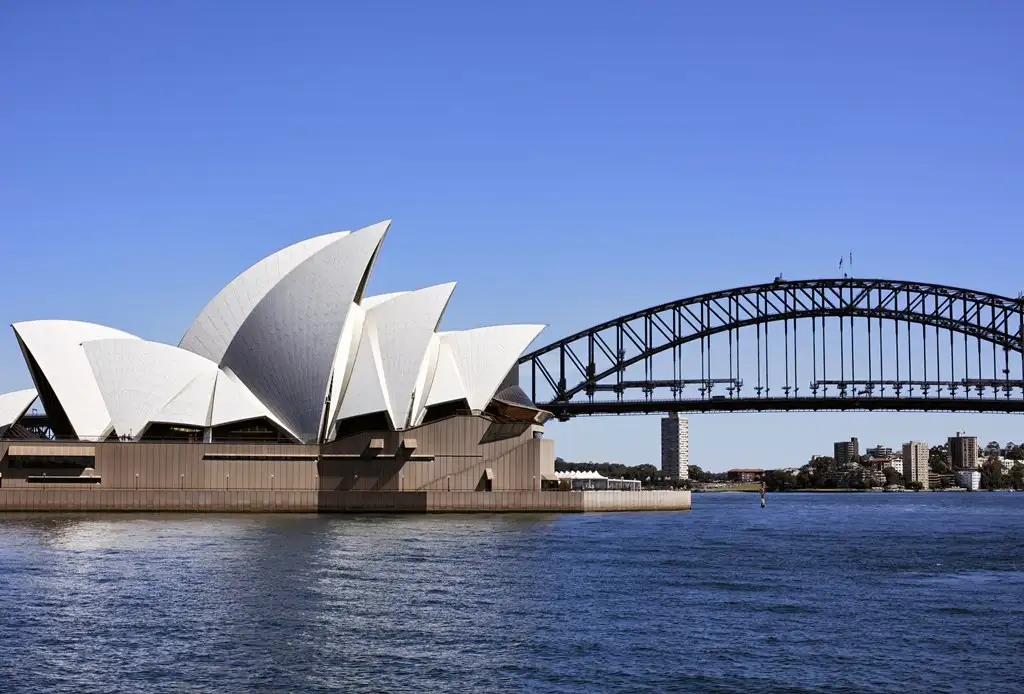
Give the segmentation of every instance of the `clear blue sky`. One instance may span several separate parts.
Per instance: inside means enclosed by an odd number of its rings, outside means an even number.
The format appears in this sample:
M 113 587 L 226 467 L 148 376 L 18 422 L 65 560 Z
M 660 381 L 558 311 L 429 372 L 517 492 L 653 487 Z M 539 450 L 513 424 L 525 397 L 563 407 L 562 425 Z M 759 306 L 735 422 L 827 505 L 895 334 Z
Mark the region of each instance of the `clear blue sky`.
M 0 285 L 2 322 L 59 317 L 102 322 L 151 339 L 175 343 L 199 309 L 230 277 L 269 252 L 305 237 L 391 218 L 395 220 L 371 282 L 373 293 L 460 281 L 442 327 L 452 329 L 502 322 L 547 322 L 538 345 L 628 311 L 704 291 L 768 280 L 833 275 L 841 252 L 853 250 L 860 275 L 942 282 L 1013 295 L 1023 288 L 1024 154 L 1024 4 L 1014 2 L 850 1 L 647 2 L 387 3 L 35 2 L 13 0 L 0 5 Z M 939 441 L 956 427 L 999 440 L 1024 438 L 1024 419 L 1006 416 L 705 415 L 691 418 L 692 461 L 712 470 L 751 464 L 796 465 L 849 435 L 893 445 L 910 438 Z M 657 462 L 657 417 L 578 420 L 550 427 L 564 458 Z M 31 385 L 12 334 L 0 340 L 0 392 Z

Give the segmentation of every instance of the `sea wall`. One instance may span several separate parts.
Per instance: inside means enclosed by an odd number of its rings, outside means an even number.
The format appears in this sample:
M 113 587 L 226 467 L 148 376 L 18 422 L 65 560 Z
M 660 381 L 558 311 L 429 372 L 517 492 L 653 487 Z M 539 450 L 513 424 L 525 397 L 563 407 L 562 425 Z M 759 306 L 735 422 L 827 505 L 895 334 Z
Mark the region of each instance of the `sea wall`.
M 687 510 L 691 508 L 689 491 L 612 491 L 416 492 L 334 491 L 168 490 L 109 490 L 92 486 L 87 488 L 0 488 L 0 511 L 48 511 L 212 512 L 355 513 L 565 512 Z

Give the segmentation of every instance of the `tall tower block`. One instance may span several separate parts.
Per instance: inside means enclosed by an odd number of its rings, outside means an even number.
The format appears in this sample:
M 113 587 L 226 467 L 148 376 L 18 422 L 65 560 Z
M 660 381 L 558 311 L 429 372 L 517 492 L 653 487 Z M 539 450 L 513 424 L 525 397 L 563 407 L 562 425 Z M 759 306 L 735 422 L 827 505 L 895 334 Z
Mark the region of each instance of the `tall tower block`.
M 689 449 L 688 436 L 688 419 L 679 417 L 678 413 L 672 413 L 661 420 L 661 470 L 670 477 L 681 480 L 688 480 Z

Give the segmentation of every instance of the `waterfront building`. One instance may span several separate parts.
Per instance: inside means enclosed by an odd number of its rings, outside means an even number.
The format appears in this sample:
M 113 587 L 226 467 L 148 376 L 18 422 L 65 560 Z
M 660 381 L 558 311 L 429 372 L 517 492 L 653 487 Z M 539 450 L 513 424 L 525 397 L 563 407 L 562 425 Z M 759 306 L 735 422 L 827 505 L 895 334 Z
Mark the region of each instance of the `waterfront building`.
M 893 461 L 889 458 L 879 458 L 871 457 L 864 464 L 870 469 L 878 471 L 881 471 L 888 467 L 893 467 L 894 465 Z M 902 466 L 898 469 L 902 470 Z
M 893 456 L 893 449 L 889 447 L 881 445 L 876 445 L 875 447 L 866 449 L 866 454 L 873 459 L 880 459 L 891 460 Z
M 622 491 L 640 491 L 642 484 L 640 480 L 608 478 L 595 471 L 568 471 L 554 473 L 560 481 L 566 481 L 573 491 L 607 491 L 611 490 Z
M 890 468 L 896 471 L 902 476 L 904 471 L 903 470 L 903 465 L 902 458 L 898 459 L 895 459 L 886 463 L 882 465 L 883 474 L 885 469 Z
M 270 255 L 236 276 L 202 309 L 176 346 L 149 341 L 115 328 L 70 320 L 37 320 L 11 326 L 35 388 L 0 395 L 0 509 L 205 510 L 590 510 L 606 502 L 544 490 L 556 487 L 553 442 L 542 437 L 550 413 L 538 409 L 518 384 L 518 358 L 543 329 L 543 325 L 502 325 L 454 331 L 438 330 L 455 283 L 371 296 L 365 288 L 391 222 L 383 222 L 352 232 L 337 232 L 302 241 Z M 623 496 L 614 508 L 689 508 L 688 491 L 655 491 L 633 502 Z M 45 414 L 28 412 L 37 397 Z
M 859 443 L 858 438 L 854 437 L 847 441 L 843 441 L 834 443 L 834 453 L 833 457 L 837 464 L 841 466 L 851 462 L 857 462 L 860 456 L 859 449 Z
M 688 419 L 679 417 L 679 413 L 671 413 L 661 420 L 661 469 L 670 478 L 681 480 L 688 479 L 689 454 L 688 437 Z
M 337 232 L 299 242 L 260 261 L 236 277 L 205 306 L 176 346 L 148 341 L 113 328 L 67 320 L 43 320 L 12 325 L 55 438 L 100 442 L 109 438 L 212 441 L 231 436 L 239 428 L 264 430 L 268 438 L 306 444 L 325 443 L 359 430 L 401 431 L 416 428 L 448 411 L 486 412 L 499 390 L 510 389 L 501 399 L 508 401 L 517 389 L 512 371 L 519 356 L 544 327 L 540 325 L 510 325 L 446 332 L 436 330 L 455 288 L 455 282 L 377 296 L 365 296 L 365 286 L 390 223 L 384 222 L 353 232 Z M 509 406 L 529 406 L 517 392 Z
M 976 491 L 980 489 L 981 473 L 976 470 L 971 470 L 964 469 L 960 470 L 956 470 L 955 474 L 957 485 L 971 491 Z
M 950 463 L 954 470 L 967 469 L 976 469 L 980 467 L 978 451 L 978 446 L 977 437 L 967 435 L 961 432 L 957 432 L 955 437 L 948 437 L 948 446 Z
M 764 469 L 731 469 L 727 471 L 727 478 L 729 481 L 742 483 L 757 482 L 761 480 L 764 473 Z
M 925 489 L 929 489 L 929 459 L 930 449 L 927 443 L 912 441 L 903 445 L 903 474 L 905 482 L 920 482 Z

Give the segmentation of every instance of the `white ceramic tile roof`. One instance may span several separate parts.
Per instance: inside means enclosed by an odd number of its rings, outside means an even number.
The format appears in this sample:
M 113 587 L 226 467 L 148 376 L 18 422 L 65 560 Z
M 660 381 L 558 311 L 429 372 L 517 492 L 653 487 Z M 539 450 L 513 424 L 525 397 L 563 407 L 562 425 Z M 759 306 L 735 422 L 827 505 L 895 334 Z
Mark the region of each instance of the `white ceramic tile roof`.
M 396 292 L 364 297 L 360 303 L 361 307 L 365 312 L 386 302 L 404 295 L 410 292 L 402 291 L 400 292 Z
M 75 321 L 36 321 L 13 326 L 27 354 L 40 366 L 34 377 L 47 379 L 80 438 L 99 438 L 113 429 L 140 437 L 151 422 L 208 427 L 266 417 L 302 441 L 329 439 L 324 423 L 384 411 L 398 430 L 419 424 L 428 406 L 465 398 L 472 410 L 484 410 L 517 359 L 544 327 L 535 325 L 497 326 L 464 331 L 437 333 L 438 324 L 456 285 L 449 283 L 414 291 L 362 297 L 364 287 L 390 222 L 384 222 L 356 231 L 324 235 L 288 247 L 250 267 L 214 297 L 186 333 L 179 348 L 145 341 L 117 330 Z
M 384 383 L 384 373 L 376 331 L 363 330 L 360 336 L 351 372 L 342 395 L 337 417 L 338 420 L 380 412 L 390 413 L 391 409 Z
M 335 357 L 331 378 L 330 406 L 326 420 L 327 431 L 322 432 L 322 437 L 326 440 L 333 438 L 333 428 L 332 424 L 336 421 L 343 399 L 342 395 L 351 376 L 360 342 L 365 314 L 364 309 L 359 305 L 354 304 L 350 308 Z
M 415 407 L 421 403 L 426 390 L 427 370 L 432 361 L 430 349 L 437 328 L 456 285 L 452 282 L 405 293 L 367 311 L 364 332 L 373 331 L 376 335 L 384 386 L 388 395 L 391 419 L 396 428 L 406 428 L 411 425 Z
M 209 412 L 217 370 L 216 365 L 206 358 L 170 345 L 140 340 L 107 339 L 84 342 L 83 347 L 117 434 L 140 438 L 149 424 L 157 421 L 204 426 Z
M 254 396 L 244 384 L 227 369 L 220 369 L 217 374 L 212 409 L 209 422 L 212 427 L 265 417 L 287 431 L 286 427 Z
M 219 364 L 238 330 L 259 302 L 290 272 L 319 251 L 350 233 L 343 231 L 310 238 L 287 247 L 259 261 L 238 275 L 219 292 L 206 306 L 188 329 L 179 344 L 181 348 L 191 351 Z
M 159 422 L 170 424 L 182 424 L 199 427 L 209 426 L 215 382 L 217 378 L 217 371 L 204 370 L 198 374 L 178 393 L 155 414 L 150 417 L 150 423 Z
M 442 340 L 440 335 L 436 335 L 434 339 L 437 351 L 436 364 L 429 387 L 428 395 L 425 403 L 427 407 L 434 405 L 462 399 L 468 399 L 468 393 L 463 383 L 450 346 Z
M 81 346 L 83 342 L 101 339 L 118 339 L 139 340 L 135 336 L 109 327 L 83 322 L 63 320 L 41 320 L 17 323 L 12 326 L 23 346 L 29 352 L 53 390 L 79 439 L 92 440 L 104 437 L 110 430 L 111 420 L 88 360 Z
M 519 357 L 543 329 L 544 325 L 502 325 L 467 330 L 439 333 L 441 342 L 450 349 L 471 409 L 481 411 L 486 408 L 498 388 L 508 373 L 515 365 Z
M 338 347 L 351 306 L 358 301 L 376 254 L 390 223 L 383 222 L 333 240 L 303 261 L 278 281 L 252 309 L 237 330 L 220 363 L 231 370 L 249 389 L 291 431 L 307 442 L 316 440 L 320 430 Z
M 150 423 L 162 423 L 205 427 L 216 426 L 265 417 L 287 431 L 286 427 L 228 369 L 219 369 L 212 361 L 191 352 L 168 345 L 140 340 L 115 340 L 88 341 L 83 346 L 117 433 L 140 438 Z
M 27 389 L 0 394 L 0 427 L 5 427 L 14 423 L 24 415 L 36 398 L 37 394 L 35 389 Z

